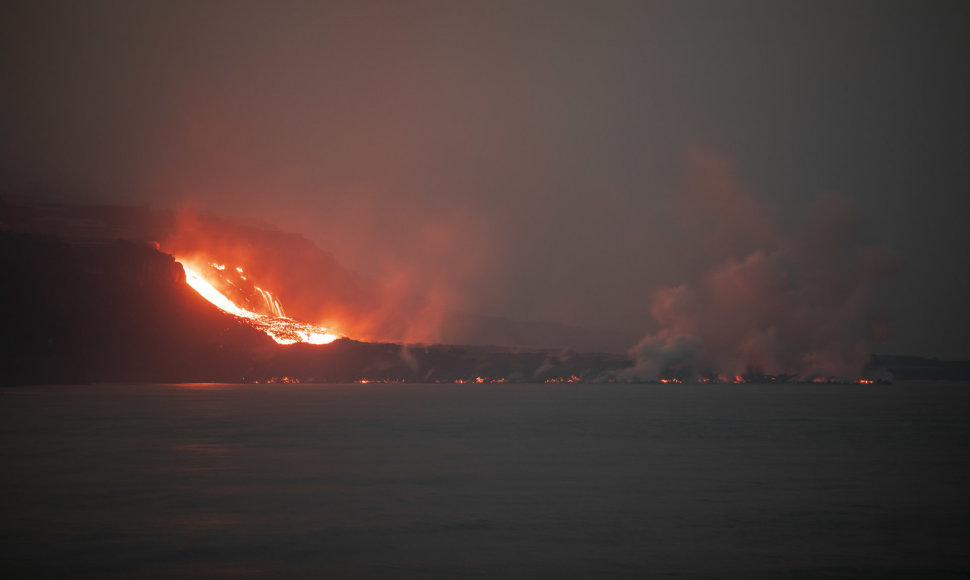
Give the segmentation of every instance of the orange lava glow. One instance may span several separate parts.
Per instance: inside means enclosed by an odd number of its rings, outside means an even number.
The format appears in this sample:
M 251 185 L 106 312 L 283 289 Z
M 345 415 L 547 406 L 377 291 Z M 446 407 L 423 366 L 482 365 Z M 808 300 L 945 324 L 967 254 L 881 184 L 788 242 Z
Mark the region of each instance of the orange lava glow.
M 242 319 L 255 328 L 265 333 L 277 343 L 285 345 L 301 342 L 318 345 L 327 344 L 339 338 L 339 335 L 323 327 L 297 321 L 285 316 L 282 306 L 269 291 L 253 285 L 254 296 L 258 296 L 263 312 L 257 312 L 239 305 L 227 296 L 225 292 L 216 287 L 232 287 L 236 286 L 232 279 L 225 277 L 226 268 L 225 264 L 205 263 L 196 263 L 177 257 L 185 272 L 187 284 L 203 297 L 222 311 Z M 241 280 L 246 281 L 246 277 L 242 276 L 243 268 L 235 266 L 235 271 Z
M 579 383 L 584 382 L 582 378 L 576 375 L 572 375 L 569 377 L 557 377 L 548 379 L 543 382 L 548 383 Z

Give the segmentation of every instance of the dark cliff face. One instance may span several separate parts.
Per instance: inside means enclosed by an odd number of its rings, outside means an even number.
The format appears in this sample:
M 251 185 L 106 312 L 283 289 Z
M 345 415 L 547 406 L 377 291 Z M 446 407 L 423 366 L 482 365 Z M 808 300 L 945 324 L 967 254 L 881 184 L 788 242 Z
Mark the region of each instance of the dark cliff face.
M 340 265 L 333 256 L 300 235 L 241 224 L 211 216 L 142 207 L 128 207 L 104 205 L 17 204 L 0 200 L 0 227 L 11 231 L 50 235 L 75 240 L 105 240 L 124 239 L 160 243 L 162 251 L 178 256 L 189 257 L 246 267 L 246 271 L 268 288 L 286 305 L 287 312 L 300 320 L 317 321 L 336 311 L 360 318 L 377 308 L 376 297 L 366 281 Z
M 3 366 L 0 375 L 4 383 L 33 382 L 76 382 L 84 379 L 83 361 L 79 353 L 85 337 L 83 302 L 78 290 L 81 284 L 80 267 L 70 247 L 56 238 L 0 233 L 0 266 L 4 275 L 0 290 L 0 318 L 4 327 Z
M 268 337 L 216 309 L 184 284 L 184 272 L 171 256 L 162 253 L 149 244 L 126 241 L 75 243 L 47 236 L 1 232 L 0 237 L 0 263 L 6 278 L 0 289 L 0 310 L 6 343 L 0 381 L 7 384 L 59 382 L 118 381 L 238 380 L 250 365 L 256 353 L 271 346 Z

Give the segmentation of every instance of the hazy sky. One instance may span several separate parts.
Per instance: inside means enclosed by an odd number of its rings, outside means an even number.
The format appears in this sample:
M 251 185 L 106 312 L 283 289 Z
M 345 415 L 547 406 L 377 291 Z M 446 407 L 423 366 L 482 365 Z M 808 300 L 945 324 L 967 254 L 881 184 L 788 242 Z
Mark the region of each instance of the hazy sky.
M 894 335 L 875 351 L 970 358 L 967 196 L 970 177 L 969 12 L 963 2 L 405 2 L 84 2 L 6 2 L 0 7 L 3 89 L 0 93 L 0 186 L 6 194 L 194 207 L 304 233 L 349 267 L 373 275 L 400 267 L 428 283 L 449 285 L 461 308 L 493 314 L 619 329 L 649 328 L 651 292 L 697 278 L 712 266 L 710 210 L 689 204 L 702 163 L 753 203 L 730 223 L 735 230 L 794 229 L 816 196 L 836 193 L 860 208 L 862 241 L 894 252 L 898 271 L 879 291 L 891 312 Z

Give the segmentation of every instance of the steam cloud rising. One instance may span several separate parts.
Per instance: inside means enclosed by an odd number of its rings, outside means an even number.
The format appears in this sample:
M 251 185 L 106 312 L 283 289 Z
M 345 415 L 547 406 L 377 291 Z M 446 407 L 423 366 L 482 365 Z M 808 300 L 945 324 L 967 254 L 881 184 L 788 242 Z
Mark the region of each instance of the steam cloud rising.
M 800 379 L 860 377 L 873 341 L 887 337 L 884 315 L 871 305 L 878 283 L 887 278 L 893 267 L 893 257 L 884 250 L 865 246 L 859 233 L 861 217 L 855 207 L 836 195 L 818 197 L 803 217 L 800 227 L 788 235 L 776 231 L 759 205 L 736 183 L 726 162 L 714 156 L 694 153 L 691 163 L 689 190 L 680 209 L 693 226 L 690 236 L 697 236 L 710 257 L 712 266 L 694 283 L 660 289 L 652 295 L 650 312 L 660 329 L 644 337 L 630 352 L 636 363 L 625 374 L 644 379 L 671 377 L 686 379 L 742 375 L 790 375 Z

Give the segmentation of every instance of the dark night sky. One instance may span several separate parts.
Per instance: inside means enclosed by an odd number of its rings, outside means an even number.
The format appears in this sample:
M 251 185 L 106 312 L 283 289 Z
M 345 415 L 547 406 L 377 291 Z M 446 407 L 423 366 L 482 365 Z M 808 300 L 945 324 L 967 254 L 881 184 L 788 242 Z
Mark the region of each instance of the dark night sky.
M 373 275 L 399 275 L 450 294 L 457 308 L 522 318 L 629 330 L 649 327 L 651 292 L 697 278 L 712 265 L 704 227 L 691 227 L 690 185 L 699 159 L 716 160 L 719 177 L 754 200 L 756 208 L 729 224 L 738 229 L 791 230 L 817 195 L 836 193 L 860 208 L 862 240 L 896 254 L 896 275 L 877 290 L 891 312 L 894 335 L 877 352 L 970 358 L 970 283 L 964 251 L 970 247 L 965 198 L 970 177 L 970 90 L 967 79 L 970 18 L 963 2 L 226 2 L 5 2 L 0 9 L 3 89 L 0 93 L 0 186 L 4 192 L 64 199 L 194 207 L 302 233 L 331 251 L 347 266 Z

